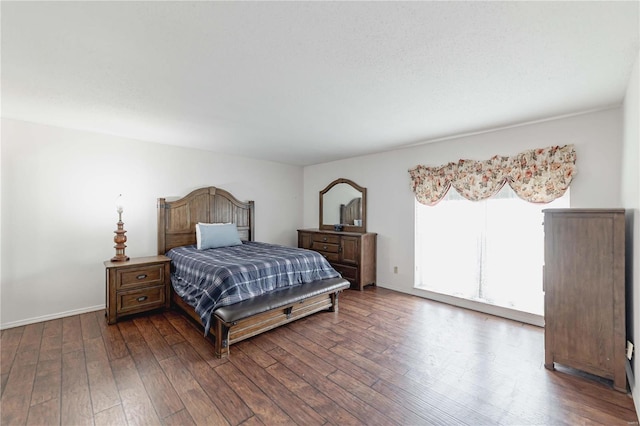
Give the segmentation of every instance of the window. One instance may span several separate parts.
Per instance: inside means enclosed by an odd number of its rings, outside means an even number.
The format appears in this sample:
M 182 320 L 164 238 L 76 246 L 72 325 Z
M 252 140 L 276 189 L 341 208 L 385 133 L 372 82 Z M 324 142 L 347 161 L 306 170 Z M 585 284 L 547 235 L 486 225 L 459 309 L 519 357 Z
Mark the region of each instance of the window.
M 463 198 L 452 188 L 440 203 L 430 207 L 416 202 L 416 278 L 415 287 L 439 293 L 512 309 L 537 315 L 543 315 L 542 271 L 544 250 L 543 209 L 569 207 L 569 191 L 549 204 L 533 204 L 520 199 L 509 186 L 505 185 L 494 197 L 481 201 L 470 201 Z

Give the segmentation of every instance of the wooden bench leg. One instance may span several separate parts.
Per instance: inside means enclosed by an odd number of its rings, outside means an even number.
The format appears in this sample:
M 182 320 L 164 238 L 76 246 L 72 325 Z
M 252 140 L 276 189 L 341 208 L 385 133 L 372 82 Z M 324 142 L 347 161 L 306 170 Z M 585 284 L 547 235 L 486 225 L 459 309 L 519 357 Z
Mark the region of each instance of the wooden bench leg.
M 219 319 L 214 317 L 215 325 L 215 354 L 216 358 L 225 358 L 229 356 L 229 328 Z
M 338 312 L 338 298 L 339 292 L 335 292 L 330 295 L 332 307 L 328 310 L 331 312 Z

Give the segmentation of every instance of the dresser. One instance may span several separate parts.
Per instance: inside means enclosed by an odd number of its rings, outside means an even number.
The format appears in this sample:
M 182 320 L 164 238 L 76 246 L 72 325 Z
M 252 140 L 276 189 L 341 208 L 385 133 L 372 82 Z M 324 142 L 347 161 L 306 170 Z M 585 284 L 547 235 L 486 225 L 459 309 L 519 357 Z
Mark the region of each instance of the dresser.
M 544 243 L 545 367 L 552 370 L 557 363 L 612 380 L 615 389 L 626 393 L 625 351 L 625 214 L 623 209 L 608 210 L 602 209 L 546 209 L 544 213 Z
M 298 231 L 298 247 L 320 252 L 341 275 L 350 282 L 351 288 L 361 290 L 368 285 L 376 285 L 376 240 L 377 234 L 373 233 L 341 232 L 315 229 L 303 229 Z
M 106 315 L 108 324 L 113 324 L 123 316 L 144 312 L 159 308 L 170 308 L 170 259 L 163 255 L 155 256 L 135 258 L 120 262 L 105 261 L 106 275 Z

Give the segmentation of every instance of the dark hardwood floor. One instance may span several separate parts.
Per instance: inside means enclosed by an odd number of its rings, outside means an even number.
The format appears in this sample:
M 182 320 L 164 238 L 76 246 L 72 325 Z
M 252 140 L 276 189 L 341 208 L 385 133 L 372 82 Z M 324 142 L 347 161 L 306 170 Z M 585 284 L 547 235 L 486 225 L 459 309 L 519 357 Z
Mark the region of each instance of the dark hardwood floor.
M 214 360 L 211 344 L 185 316 L 173 311 L 142 316 L 107 327 L 103 312 L 95 312 L 1 331 L 1 425 L 161 424 L 174 425 L 202 424 L 217 425 L 291 424 L 444 425 L 458 424 L 479 425 L 544 425 L 635 424 L 638 420 L 631 397 L 612 390 L 609 384 L 568 371 L 548 372 L 543 366 L 543 329 L 370 286 L 364 292 L 346 291 L 341 295 L 339 313 L 322 312 L 232 346 L 230 359 Z

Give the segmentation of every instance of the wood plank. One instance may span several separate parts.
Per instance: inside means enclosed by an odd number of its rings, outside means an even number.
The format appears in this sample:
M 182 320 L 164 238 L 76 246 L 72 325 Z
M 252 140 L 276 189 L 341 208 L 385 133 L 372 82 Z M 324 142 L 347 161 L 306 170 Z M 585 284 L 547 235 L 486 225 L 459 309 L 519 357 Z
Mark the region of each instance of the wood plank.
M 96 311 L 96 320 L 101 332 L 107 354 L 110 361 L 128 356 L 129 354 L 124 341 L 118 327 L 116 325 L 110 326 L 108 325 L 103 311 Z
M 165 426 L 188 426 L 192 425 L 195 426 L 196 424 L 187 409 L 182 410 L 169 416 L 165 418 L 163 422 Z
M 33 406 L 42 404 L 43 408 L 48 405 L 42 403 L 55 399 L 58 403 L 58 407 L 55 412 L 59 420 L 59 406 L 61 395 L 62 373 L 62 319 L 44 322 L 40 346 L 36 374 L 32 391 L 30 405 Z
M 336 367 L 325 361 L 319 356 L 308 350 L 304 347 L 291 340 L 286 338 L 283 331 L 285 329 L 278 329 L 263 335 L 264 339 L 270 340 L 279 348 L 281 348 L 288 352 L 299 361 L 304 363 L 308 368 L 316 371 L 324 376 L 328 375 L 336 370 Z M 272 350 L 268 353 L 271 354 Z
M 302 346 L 307 350 L 331 365 L 336 368 L 346 372 L 355 378 L 370 386 L 378 380 L 378 377 L 365 369 L 360 363 L 352 361 L 355 357 L 351 358 L 338 355 L 334 352 L 297 333 L 290 329 L 283 329 L 281 333 L 283 337 L 289 340 L 293 344 Z
M 170 381 L 183 402 L 190 415 L 197 424 L 204 424 L 227 425 L 229 424 L 222 413 L 218 409 L 178 357 L 161 360 L 160 362 Z
M 381 380 L 374 385 L 373 389 L 393 400 L 398 404 L 405 409 L 421 415 L 427 419 L 427 424 L 442 425 L 447 425 L 459 423 L 464 419 L 463 423 L 472 425 L 475 424 L 495 424 L 488 419 L 481 423 L 472 418 L 470 419 L 464 416 L 458 416 L 454 413 L 449 411 L 450 407 L 446 404 L 439 405 L 440 400 L 445 398 L 441 396 L 432 400 L 429 396 L 425 398 L 421 398 L 405 391 L 401 388 L 391 385 Z M 426 398 L 430 402 L 425 401 Z
M 244 401 L 261 421 L 266 424 L 293 424 L 293 420 L 281 409 L 271 401 L 267 395 L 231 363 L 226 363 L 219 366 L 215 369 L 225 382 L 229 384 Z
M 30 401 L 36 369 L 36 365 L 13 365 L 8 377 L 5 390 L 0 401 L 1 410 L 0 411 L 0 425 L 24 424 L 26 422 L 30 405 Z
M 20 330 L 4 334 L 13 347 L 19 334 L 20 339 L 15 351 L 2 396 L 0 403 L 2 408 L 0 418 L 0 424 L 26 423 L 28 417 L 30 402 L 40 351 L 44 323 L 29 324 Z M 10 358 L 11 349 L 6 358 Z
M 0 375 L 0 399 L 4 392 L 9 377 L 9 373 L 4 374 L 4 373 Z
M 83 350 L 83 346 L 81 324 L 79 316 L 63 317 L 62 326 L 62 350 L 63 354 Z
M 58 336 L 62 336 L 62 326 L 63 322 L 62 319 L 55 319 L 44 322 L 43 337 Z
M 163 314 L 157 314 L 155 315 L 151 315 L 149 318 L 161 336 L 164 338 L 168 345 L 172 346 L 173 345 L 184 341 L 184 339 L 180 333 L 176 330 Z
M 280 363 L 276 363 L 268 367 L 266 371 L 270 374 L 295 394 L 304 399 L 305 402 L 319 413 L 329 415 L 331 423 L 340 425 L 355 424 L 361 423 L 358 419 L 342 407 L 305 381 L 300 379 L 300 377 L 294 372 Z
M 61 415 L 61 424 L 76 424 L 80 425 L 93 423 L 93 412 L 86 368 L 84 351 L 78 350 L 76 351 L 63 353 L 62 360 L 62 372 L 61 395 L 60 411 Z M 63 345 L 63 350 L 68 348 L 75 347 L 75 341 L 67 340 Z M 65 331 L 63 321 L 63 335 Z M 81 335 L 78 335 L 82 344 Z M 77 323 L 79 327 L 79 319 Z
M 208 361 L 212 367 L 227 362 L 227 359 L 217 359 L 215 356 L 215 351 L 214 344 L 208 339 L 203 337 L 203 331 L 197 328 L 192 322 L 176 312 L 168 312 L 164 315 L 170 323 L 182 336 L 200 355 L 204 359 Z
M 3 375 L 8 375 L 11 368 L 24 331 L 24 327 L 10 328 L 12 329 L 3 330 L 0 348 L 0 370 Z
M 43 404 L 45 402 L 53 399 L 60 401 L 61 394 L 62 374 L 62 354 L 59 352 L 59 358 L 52 360 L 41 360 L 38 364 L 32 391 L 30 404 L 31 406 Z
M 337 345 L 349 342 L 347 338 L 339 335 L 333 332 L 330 327 L 326 328 L 321 326 L 316 322 L 311 322 L 303 320 L 292 323 L 289 328 L 316 342 L 325 348 L 330 349 Z
M 289 416 L 295 424 L 300 424 L 309 425 L 313 424 L 322 425 L 328 420 L 320 415 L 295 394 L 288 389 L 262 368 L 240 349 L 236 351 L 231 359 L 231 363 L 250 380 Z
M 141 379 L 154 406 L 156 411 L 161 418 L 169 416 L 177 412 L 182 411 L 185 407 L 164 371 L 160 365 L 156 369 L 152 369 L 140 374 Z
M 398 424 L 377 409 L 351 394 L 330 380 L 324 375 L 310 368 L 299 359 L 292 355 L 283 348 L 276 348 L 269 353 L 282 364 L 294 372 L 301 378 L 364 423 L 372 425 L 383 425 Z
M 132 322 L 120 322 L 118 326 L 126 343 L 128 349 L 131 356 L 135 362 L 137 369 L 141 376 L 151 374 L 158 371 L 159 364 L 158 363 L 139 331 Z
M 218 374 L 197 352 L 193 347 L 186 342 L 182 342 L 173 346 L 173 348 L 179 358 L 216 406 L 223 414 L 230 424 L 238 424 L 242 423 L 252 416 L 253 412 L 231 387 Z
M 128 425 L 160 425 L 161 421 L 154 408 L 150 398 L 131 357 L 128 356 L 111 361 L 111 365 L 122 402 L 122 406 Z
M 170 358 L 175 356 L 175 354 L 169 345 L 163 337 L 157 330 L 149 318 L 139 317 L 141 318 L 135 318 L 133 322 L 137 328 L 157 360 L 160 361 L 164 359 Z
M 37 323 L 25 326 L 19 345 L 17 349 L 14 361 L 14 365 L 33 365 L 37 364 L 39 356 L 43 330 L 44 328 L 44 323 Z
M 140 378 L 144 385 L 156 411 L 161 419 L 184 409 L 185 407 L 181 401 L 166 374 L 136 326 L 130 321 L 126 321 L 119 324 L 121 332 L 133 359 Z
M 390 341 L 387 337 L 378 335 L 378 334 L 369 332 L 368 328 L 363 328 L 355 326 L 353 322 L 345 321 L 335 325 L 324 323 L 320 323 L 318 325 L 326 328 L 335 334 L 352 341 L 355 341 L 368 348 L 373 351 L 381 353 L 388 349 L 392 344 L 396 343 L 394 340 Z
M 428 419 L 420 416 L 420 413 L 416 413 L 399 406 L 392 400 L 377 392 L 370 387 L 342 371 L 338 370 L 327 377 L 351 394 L 372 405 L 399 424 L 408 425 L 426 424 Z
M 398 372 L 387 368 L 388 365 L 392 365 L 396 362 L 390 359 L 388 364 L 374 361 L 367 358 L 346 348 L 340 346 L 336 346 L 330 350 L 338 359 L 344 359 L 349 360 L 353 365 L 358 365 L 360 369 L 367 372 L 371 376 L 377 378 L 374 382 L 380 379 L 390 379 L 398 377 Z M 342 370 L 343 371 L 348 372 L 349 370 L 346 365 Z M 356 378 L 360 377 L 354 376 Z
M 117 405 L 100 412 L 99 412 L 94 415 L 94 422 L 96 426 L 121 426 L 127 424 L 127 420 L 125 415 L 123 409 L 122 405 Z
M 266 368 L 278 362 L 275 360 L 258 346 L 254 343 L 254 339 L 250 339 L 239 343 L 235 346 L 241 350 L 246 354 L 251 357 L 252 360 L 262 368 Z
M 265 426 L 265 422 L 264 424 L 257 416 L 253 416 L 250 418 L 241 425 L 243 426 Z
M 99 328 L 96 333 L 90 334 L 99 336 L 89 339 L 85 339 L 84 342 L 86 361 L 86 368 L 89 382 L 92 404 L 94 413 L 98 413 L 121 404 L 119 394 L 108 357 Z
M 46 425 L 60 424 L 60 401 L 57 399 L 51 399 L 36 405 L 30 407 L 26 424 L 35 426 Z
M 101 336 L 101 330 L 94 312 L 88 312 L 80 315 L 81 328 L 83 339 L 93 339 Z

